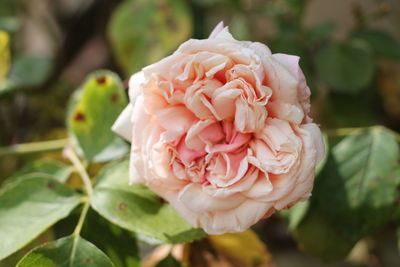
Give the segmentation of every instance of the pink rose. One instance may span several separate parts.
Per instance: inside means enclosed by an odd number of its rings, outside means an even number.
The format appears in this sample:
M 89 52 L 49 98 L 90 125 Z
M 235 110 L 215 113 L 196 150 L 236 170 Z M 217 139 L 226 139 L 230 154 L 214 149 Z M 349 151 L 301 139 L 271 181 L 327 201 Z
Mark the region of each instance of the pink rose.
M 143 183 L 170 202 L 181 215 L 194 227 L 200 227 L 210 234 L 244 231 L 262 218 L 270 216 L 274 211 L 286 208 L 309 197 L 313 186 L 315 167 L 325 152 L 320 130 L 308 115 L 310 107 L 309 100 L 310 92 L 298 63 L 300 57 L 282 54 L 272 54 L 268 47 L 258 42 L 238 41 L 233 38 L 226 27 L 221 22 L 206 40 L 190 40 L 184 43 L 170 56 L 145 68 L 130 78 L 130 103 L 115 123 L 113 130 L 132 142 L 131 155 L 131 183 Z

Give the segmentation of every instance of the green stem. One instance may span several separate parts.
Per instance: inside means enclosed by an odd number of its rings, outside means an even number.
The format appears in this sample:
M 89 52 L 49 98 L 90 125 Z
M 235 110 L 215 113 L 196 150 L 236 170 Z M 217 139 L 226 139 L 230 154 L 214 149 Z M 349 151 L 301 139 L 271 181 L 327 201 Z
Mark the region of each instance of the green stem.
M 80 216 L 77 224 L 72 235 L 75 237 L 77 237 L 79 236 L 83 226 L 86 216 L 90 206 L 90 201 L 86 201 L 82 209 L 82 212 Z
M 90 201 L 87 201 L 84 205 L 80 216 L 77 224 L 72 235 L 73 237 L 73 241 L 71 253 L 70 258 L 70 265 L 68 266 L 72 267 L 72 265 L 71 265 L 74 261 L 76 253 L 77 243 L 78 243 L 78 239 L 80 235 L 85 219 L 90 206 Z
M 86 191 L 88 195 L 89 201 L 91 197 L 93 190 L 90 178 L 84 166 L 74 151 L 71 147 L 67 147 L 64 151 L 64 155 L 70 160 L 79 174 L 85 186 Z
M 381 126 L 373 126 L 371 127 L 361 127 L 345 128 L 341 128 L 328 130 L 324 131 L 327 133 L 328 137 L 344 137 L 350 135 L 359 133 L 369 128 L 383 128 L 388 131 L 392 133 L 395 137 L 398 143 L 399 141 L 400 143 L 400 133 L 397 132 L 385 127 Z
M 0 147 L 0 157 L 5 156 L 24 154 L 33 153 L 39 153 L 58 150 L 62 150 L 67 144 L 68 143 L 68 139 L 57 139 L 59 140 L 54 140 L 38 142 L 27 143 L 17 144 L 5 147 Z
M 74 166 L 76 170 L 79 174 L 85 187 L 85 190 L 87 194 L 87 198 L 83 199 L 84 205 L 77 224 L 72 234 L 73 238 L 73 243 L 70 258 L 71 265 L 74 261 L 78 240 L 79 237 L 90 206 L 91 197 L 93 192 L 93 190 L 90 178 L 84 166 L 75 152 L 71 147 L 66 147 L 64 151 L 64 155 L 69 159 Z
M 344 137 L 349 135 L 358 133 L 368 128 L 366 127 L 355 127 L 351 128 L 340 128 L 328 130 L 324 131 L 327 133 L 328 137 Z

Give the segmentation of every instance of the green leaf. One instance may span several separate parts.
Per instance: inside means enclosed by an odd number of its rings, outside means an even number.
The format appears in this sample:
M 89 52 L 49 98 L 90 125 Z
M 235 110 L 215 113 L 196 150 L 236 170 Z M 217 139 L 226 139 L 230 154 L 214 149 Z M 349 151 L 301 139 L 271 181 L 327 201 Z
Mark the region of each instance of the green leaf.
M 156 264 L 155 267 L 182 267 L 183 265 L 178 261 L 170 254 L 167 255 L 167 256 Z
M 187 40 L 190 36 L 192 22 L 190 17 L 190 13 L 185 0 L 127 0 L 122 3 L 113 14 L 108 29 L 108 34 L 116 59 L 127 75 L 129 75 L 152 63 L 156 62 L 166 56 L 179 46 L 182 42 Z
M 387 33 L 382 31 L 377 30 L 365 29 L 361 29 L 353 33 L 352 38 L 356 38 L 361 39 L 367 42 L 372 48 L 375 54 L 380 57 L 385 57 L 391 59 L 395 59 L 400 60 L 400 43 L 393 37 Z
M 390 131 L 382 127 L 374 127 L 357 134 L 346 137 L 334 147 L 325 167 L 318 177 L 313 193 L 317 200 L 321 213 L 339 232 L 353 240 L 357 240 L 372 233 L 387 223 L 392 217 L 396 209 L 394 203 L 399 196 L 395 186 L 400 185 L 400 168 L 398 168 L 399 150 L 395 137 Z
M 42 177 L 38 175 L 37 177 L 31 177 L 24 179 L 19 179 L 15 182 L 11 183 L 0 192 L 0 259 L 4 258 L 21 248 L 57 221 L 67 216 L 79 203 L 79 195 L 64 185 L 53 179 L 46 177 Z
M 296 228 L 293 233 L 294 237 L 298 243 L 301 250 L 325 261 L 332 261 L 345 258 L 355 244 L 356 242 L 345 238 L 338 233 L 325 219 L 322 215 L 318 213 L 316 207 L 312 207 L 307 215 Z
M 18 87 L 34 86 L 33 87 L 39 86 L 44 83 L 49 76 L 52 68 L 53 62 L 51 58 L 29 55 L 20 55 L 14 60 L 11 69 L 9 79 Z
M 353 41 L 340 44 L 331 44 L 320 50 L 316 56 L 316 68 L 320 78 L 328 84 L 334 90 L 344 93 L 353 94 L 359 92 L 370 84 L 374 75 L 375 68 L 372 54 L 367 43 L 360 41 Z
M 111 164 L 104 169 L 98 176 L 98 182 L 94 189 L 91 206 L 101 215 L 110 221 L 123 228 L 132 231 L 145 235 L 162 242 L 175 243 L 188 242 L 205 237 L 204 231 L 200 229 L 194 229 L 168 204 L 163 203 L 161 198 L 142 185 L 129 185 L 128 178 L 128 171 L 129 163 L 125 160 L 124 162 Z
M 91 243 L 80 237 L 69 236 L 46 244 L 34 249 L 23 258 L 17 265 L 17 267 L 30 267 L 34 266 L 47 267 L 81 267 L 85 266 L 108 267 L 112 267 L 114 266 L 110 259 L 99 249 Z
M 84 83 L 80 92 L 74 95 L 71 101 L 69 109 L 67 122 L 69 133 L 71 137 L 77 145 L 80 152 L 87 160 L 99 162 L 106 161 L 123 156 L 127 153 L 129 149 L 127 144 L 119 137 L 111 131 L 111 127 L 121 112 L 127 104 L 127 99 L 120 80 L 116 74 L 108 71 L 97 71 L 90 75 Z
M 20 170 L 16 172 L 10 177 L 6 180 L 9 182 L 12 182 L 19 178 L 28 174 L 34 174 L 34 177 L 40 175 L 45 174 L 49 175 L 53 178 L 62 183 L 65 183 L 73 171 L 73 167 L 56 160 L 45 158 L 39 159 L 31 162 L 26 165 Z
M 140 265 L 139 252 L 136 239 L 133 233 L 127 231 L 109 222 L 105 219 L 99 216 L 96 212 L 89 210 L 82 232 L 82 237 L 89 240 L 108 255 L 116 267 L 137 267 Z

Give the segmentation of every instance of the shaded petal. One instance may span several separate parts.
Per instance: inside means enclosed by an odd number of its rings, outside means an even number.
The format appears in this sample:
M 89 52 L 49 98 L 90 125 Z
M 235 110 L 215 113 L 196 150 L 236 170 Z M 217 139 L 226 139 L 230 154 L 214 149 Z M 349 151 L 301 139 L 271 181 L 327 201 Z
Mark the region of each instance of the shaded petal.
M 248 199 L 235 209 L 223 212 L 213 213 L 210 212 L 207 216 L 201 216 L 198 218 L 201 226 L 207 233 L 211 234 L 215 234 L 232 233 L 245 231 L 261 219 L 271 208 L 271 204 L 267 203 L 258 202 L 250 199 Z
M 235 194 L 228 197 L 230 198 L 224 198 L 212 197 L 203 191 L 201 185 L 192 183 L 187 185 L 184 189 L 179 192 L 179 200 L 184 203 L 187 208 L 197 213 L 212 211 L 230 210 L 236 207 L 243 202 L 245 198 L 239 194 Z
M 254 183 L 257 179 L 260 172 L 257 168 L 253 167 L 252 167 L 241 180 L 236 183 L 235 183 L 228 187 L 219 187 L 211 185 L 203 185 L 203 191 L 210 195 L 210 196 L 217 197 L 227 197 L 231 195 L 236 193 L 240 193 L 244 192 L 248 190 L 252 187 Z
M 173 106 L 162 109 L 156 112 L 156 116 L 160 125 L 169 132 L 176 133 L 177 138 L 181 136 L 188 131 L 191 126 L 198 119 L 186 107 L 178 105 L 180 106 Z
M 273 189 L 273 186 L 271 182 L 270 183 L 268 175 L 267 173 L 259 172 L 257 179 L 252 186 L 252 187 L 247 190 L 242 192 L 246 197 L 254 199 L 266 197 Z

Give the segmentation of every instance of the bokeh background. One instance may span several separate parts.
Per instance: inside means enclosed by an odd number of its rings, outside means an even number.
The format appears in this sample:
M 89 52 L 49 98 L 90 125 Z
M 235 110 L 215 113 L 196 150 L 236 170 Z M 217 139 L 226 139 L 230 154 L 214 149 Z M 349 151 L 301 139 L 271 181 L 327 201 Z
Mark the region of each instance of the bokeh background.
M 147 65 L 172 53 L 180 43 L 190 38 L 206 38 L 218 21 L 224 21 L 237 39 L 263 42 L 269 46 L 273 52 L 300 55 L 302 67 L 312 91 L 312 117 L 328 133 L 336 133 L 338 128 L 383 125 L 395 131 L 400 132 L 400 0 L 165 0 L 0 0 L 0 147 L 12 144 L 62 138 L 66 136 L 65 123 L 66 109 L 69 97 L 78 88 L 88 74 L 99 69 L 108 69 L 118 73 L 126 86 L 130 75 Z M 267 244 L 276 265 L 285 267 L 340 266 L 399 266 L 400 259 L 394 227 L 389 226 L 375 236 L 360 241 L 345 260 L 328 263 L 315 256 L 302 252 L 301 248 L 288 231 L 286 223 L 278 215 L 258 225 L 257 232 Z M 22 157 L 0 156 L 0 182 L 33 158 L 28 154 Z

